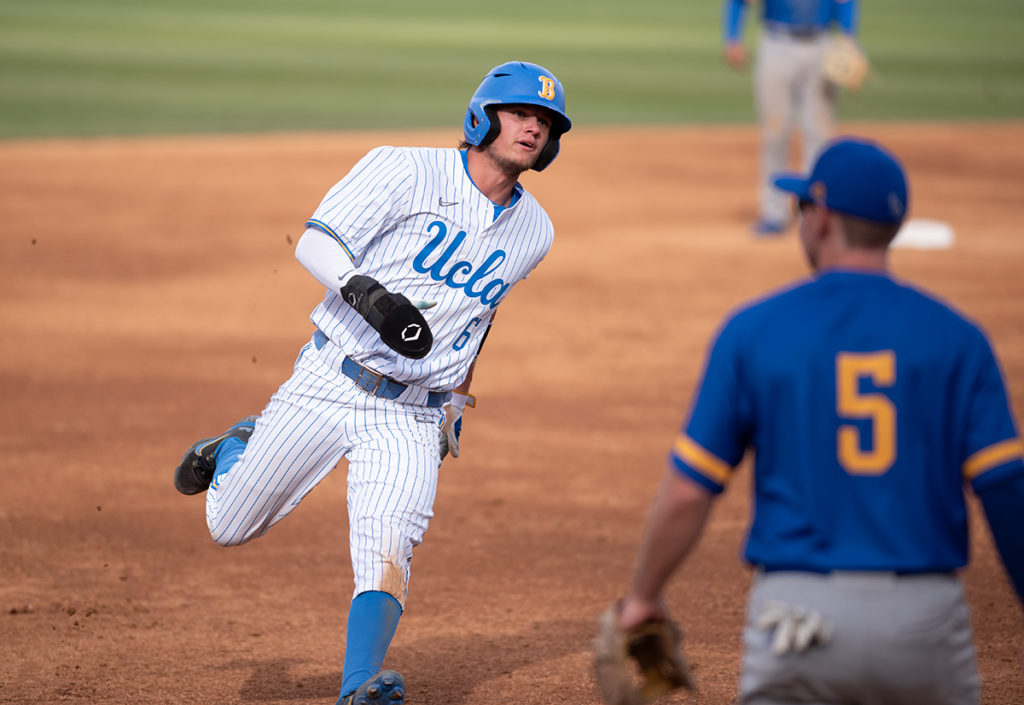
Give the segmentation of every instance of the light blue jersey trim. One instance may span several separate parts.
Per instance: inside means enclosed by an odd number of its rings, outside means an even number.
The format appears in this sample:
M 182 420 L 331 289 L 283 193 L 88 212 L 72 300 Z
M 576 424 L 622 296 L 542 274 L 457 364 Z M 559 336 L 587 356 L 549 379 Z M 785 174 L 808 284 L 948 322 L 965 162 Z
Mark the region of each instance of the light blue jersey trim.
M 505 209 L 513 207 L 518 201 L 522 194 L 522 186 L 517 182 L 514 186 L 510 202 L 508 206 L 502 206 L 492 202 L 494 206 L 494 211 L 492 221 L 496 220 Z M 475 187 L 476 185 L 469 173 L 468 164 L 468 150 L 460 150 L 460 156 L 468 178 L 469 178 Z
M 315 219 L 310 219 L 304 224 L 308 228 L 314 228 L 327 234 L 340 244 L 350 259 L 354 262 L 355 260 L 353 253 L 341 238 L 331 227 L 319 220 Z

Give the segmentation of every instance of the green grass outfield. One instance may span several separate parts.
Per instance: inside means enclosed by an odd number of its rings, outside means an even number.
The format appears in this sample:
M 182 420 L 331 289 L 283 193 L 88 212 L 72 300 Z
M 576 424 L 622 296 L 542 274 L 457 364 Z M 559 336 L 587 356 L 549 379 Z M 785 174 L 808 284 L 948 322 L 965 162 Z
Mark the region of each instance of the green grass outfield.
M 395 0 L 0 0 L 0 139 L 123 134 L 195 133 L 445 126 L 459 123 L 469 96 L 487 69 L 510 58 L 536 61 L 556 72 L 566 86 L 570 116 L 580 125 L 660 123 L 752 122 L 750 75 L 731 72 L 721 60 L 721 0 L 521 0 L 515 3 Z M 842 100 L 841 119 L 1018 119 L 1024 117 L 1024 8 L 1023 0 L 867 0 L 862 2 L 861 37 L 877 71 L 863 90 Z M 748 21 L 748 44 L 756 34 L 756 22 Z

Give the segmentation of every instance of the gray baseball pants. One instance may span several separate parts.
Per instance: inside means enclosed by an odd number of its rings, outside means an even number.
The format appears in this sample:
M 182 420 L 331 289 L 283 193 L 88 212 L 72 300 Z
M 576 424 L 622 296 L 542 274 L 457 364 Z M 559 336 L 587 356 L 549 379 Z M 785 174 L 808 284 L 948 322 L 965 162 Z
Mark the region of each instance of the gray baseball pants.
M 813 38 L 796 38 L 763 30 L 760 36 L 754 71 L 754 88 L 760 135 L 760 216 L 762 220 L 778 223 L 787 223 L 792 219 L 793 209 L 788 195 L 776 189 L 772 183 L 772 174 L 792 170 L 789 157 L 795 127 L 799 127 L 801 147 L 800 170 L 806 172 L 823 145 L 833 134 L 838 90 L 824 77 L 822 69 L 823 56 L 829 41 L 829 34 L 823 33 Z
M 968 609 L 961 580 L 953 574 L 898 575 L 891 573 L 836 573 L 764 572 L 756 574 L 748 602 L 739 703 L 746 705 L 836 704 L 849 705 L 978 705 L 980 686 Z M 775 656 L 770 649 L 772 633 L 757 626 L 757 618 L 768 601 L 779 601 L 795 607 L 817 611 L 834 626 L 831 640 L 823 645 L 811 645 L 806 651 Z

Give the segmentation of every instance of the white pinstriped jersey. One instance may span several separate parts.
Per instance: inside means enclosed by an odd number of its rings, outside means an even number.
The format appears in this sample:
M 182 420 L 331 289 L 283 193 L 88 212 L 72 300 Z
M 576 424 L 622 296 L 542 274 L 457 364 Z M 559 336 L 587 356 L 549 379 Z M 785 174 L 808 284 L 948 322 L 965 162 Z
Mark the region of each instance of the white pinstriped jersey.
M 386 147 L 373 148 L 341 181 L 331 188 L 307 224 L 332 236 L 343 247 L 359 271 L 375 278 L 391 292 L 405 294 L 409 299 L 435 301 L 438 305 L 423 312 L 434 336 L 433 349 L 421 360 L 406 359 L 389 348 L 356 311 L 345 303 L 338 290 L 329 290 L 311 316 L 313 323 L 350 356 L 378 372 L 417 386 L 446 391 L 463 382 L 486 330 L 489 317 L 514 284 L 526 277 L 549 251 L 554 235 L 550 219 L 536 200 L 517 183 L 518 200 L 502 211 L 472 183 L 458 149 Z

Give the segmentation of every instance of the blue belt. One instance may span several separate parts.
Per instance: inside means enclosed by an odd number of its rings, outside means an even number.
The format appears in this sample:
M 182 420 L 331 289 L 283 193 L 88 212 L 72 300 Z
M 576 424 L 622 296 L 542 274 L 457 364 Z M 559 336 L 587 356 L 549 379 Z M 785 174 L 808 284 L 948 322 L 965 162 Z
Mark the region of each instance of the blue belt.
M 361 365 L 347 355 L 342 362 L 342 370 L 343 374 L 353 380 L 356 386 L 372 396 L 393 400 L 400 396 L 410 386 L 381 374 Z M 451 396 L 446 392 L 431 392 L 427 393 L 425 406 L 433 408 L 442 407 Z
M 769 20 L 764 20 L 764 27 L 771 33 L 788 36 L 797 39 L 807 40 L 816 38 L 826 32 L 826 29 L 822 27 L 802 25 L 793 25 L 781 22 Z
M 341 369 L 342 373 L 353 381 L 360 389 L 373 396 L 391 400 L 396 399 L 411 386 L 365 367 L 347 355 L 342 362 Z M 437 392 L 417 388 L 421 393 L 426 392 L 425 402 L 415 402 L 432 408 L 439 408 L 445 405 L 451 398 L 451 392 Z M 313 338 L 314 347 L 318 350 L 322 349 L 330 339 L 321 331 L 316 328 Z
M 789 572 L 806 573 L 824 575 L 840 575 L 850 573 L 862 574 L 873 573 L 880 575 L 910 576 L 917 575 L 953 575 L 954 571 L 950 570 L 936 569 L 892 570 L 880 570 L 864 569 L 860 570 L 844 569 L 827 569 L 816 567 L 777 566 L 759 565 L 757 568 L 764 573 Z

